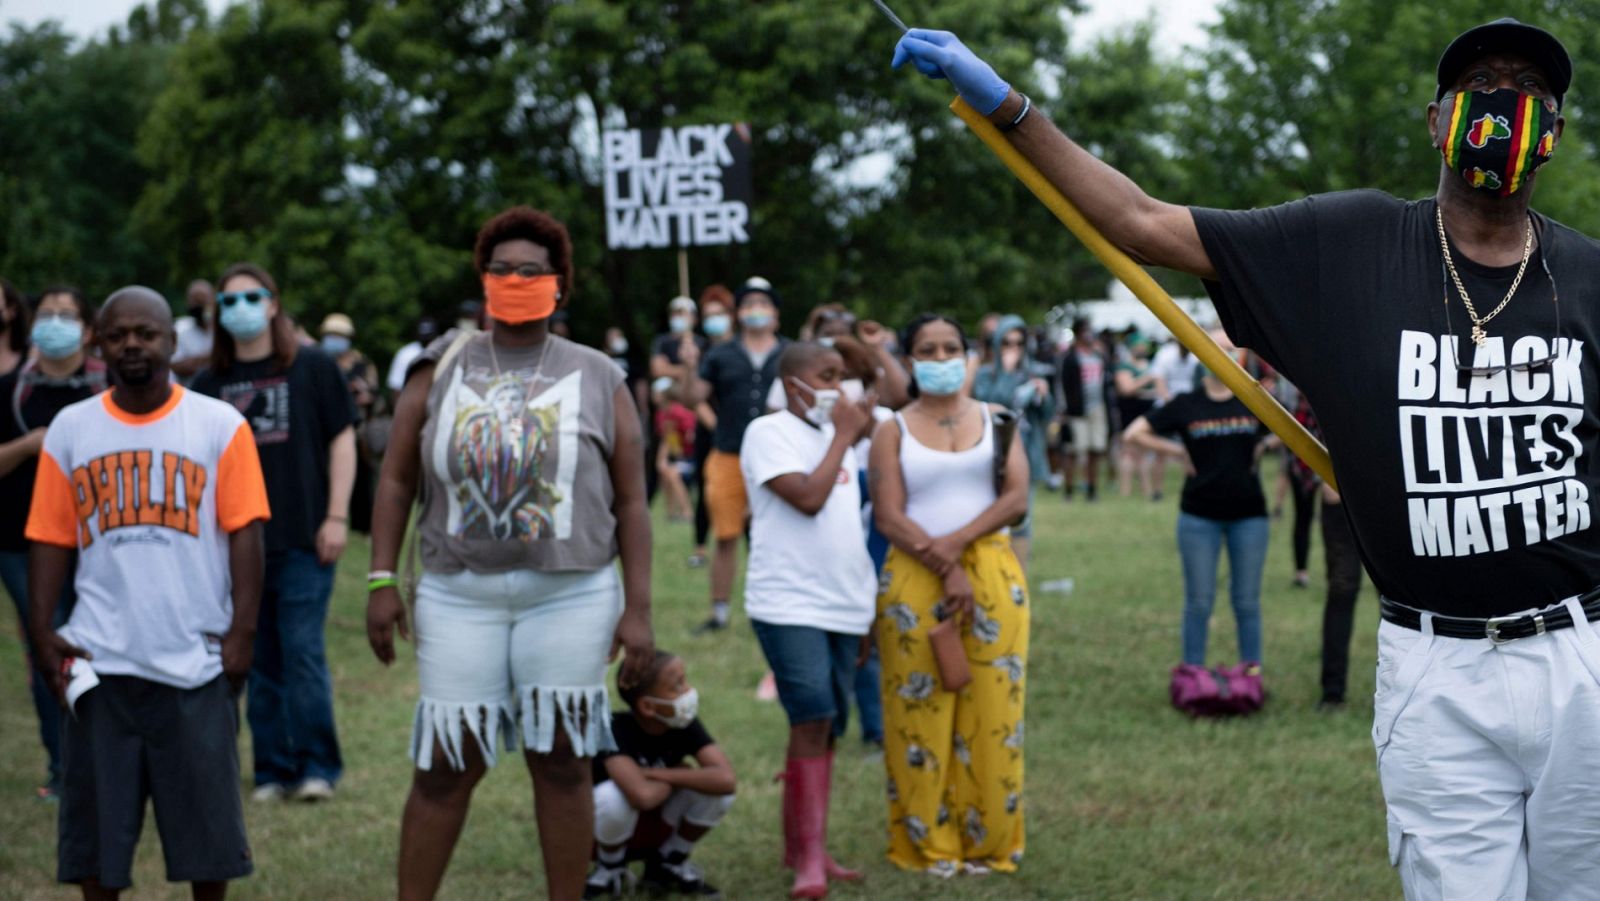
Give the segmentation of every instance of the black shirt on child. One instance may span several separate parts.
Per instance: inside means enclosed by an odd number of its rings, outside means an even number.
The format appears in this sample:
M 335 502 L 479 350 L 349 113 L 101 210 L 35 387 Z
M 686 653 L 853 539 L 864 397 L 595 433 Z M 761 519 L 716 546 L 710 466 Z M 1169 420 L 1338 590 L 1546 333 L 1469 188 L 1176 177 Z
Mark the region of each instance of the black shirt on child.
M 613 752 L 600 752 L 593 759 L 593 782 L 597 785 L 610 780 L 604 761 L 614 755 L 622 755 L 632 759 L 642 769 L 682 767 L 686 759 L 695 757 L 700 750 L 714 742 L 698 718 L 683 728 L 668 730 L 658 735 L 647 734 L 631 711 L 613 712 L 611 721 L 613 736 L 619 749 Z

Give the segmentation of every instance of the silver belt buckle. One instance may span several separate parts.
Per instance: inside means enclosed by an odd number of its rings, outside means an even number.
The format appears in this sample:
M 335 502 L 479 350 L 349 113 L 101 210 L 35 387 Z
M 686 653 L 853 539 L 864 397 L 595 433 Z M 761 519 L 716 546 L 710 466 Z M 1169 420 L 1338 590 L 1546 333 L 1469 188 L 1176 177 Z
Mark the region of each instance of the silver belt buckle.
M 1524 616 L 1506 616 L 1504 617 L 1495 617 L 1487 619 L 1485 630 L 1487 639 L 1496 645 L 1502 645 L 1517 640 L 1514 638 L 1500 638 L 1500 627 L 1513 623 L 1525 618 Z M 1539 622 L 1542 627 L 1542 617 Z

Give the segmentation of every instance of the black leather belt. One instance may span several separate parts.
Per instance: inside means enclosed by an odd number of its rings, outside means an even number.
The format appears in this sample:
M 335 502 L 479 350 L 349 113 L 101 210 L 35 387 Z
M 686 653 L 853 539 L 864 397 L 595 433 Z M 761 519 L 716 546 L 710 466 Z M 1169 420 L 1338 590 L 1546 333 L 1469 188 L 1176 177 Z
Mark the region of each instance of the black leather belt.
M 1483 619 L 1433 615 L 1433 630 L 1436 635 L 1464 639 L 1487 639 L 1496 644 L 1500 644 L 1574 626 L 1574 622 L 1567 607 L 1563 605 L 1534 613 Z M 1380 598 L 1380 615 L 1386 621 L 1411 630 L 1420 630 L 1422 611 L 1398 603 L 1387 598 Z M 1577 598 L 1590 622 L 1600 622 L 1600 588 L 1596 588 Z

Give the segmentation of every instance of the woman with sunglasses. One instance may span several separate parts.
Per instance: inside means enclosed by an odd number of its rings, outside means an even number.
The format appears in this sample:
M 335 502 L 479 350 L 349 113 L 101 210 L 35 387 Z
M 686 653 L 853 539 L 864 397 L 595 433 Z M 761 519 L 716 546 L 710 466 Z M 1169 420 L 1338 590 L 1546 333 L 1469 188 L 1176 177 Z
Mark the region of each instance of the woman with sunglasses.
M 410 748 L 415 770 L 402 821 L 398 875 L 401 898 L 428 898 L 436 894 L 468 811 L 473 789 L 496 761 L 499 743 L 520 744 L 533 781 L 535 809 L 549 898 L 566 901 L 582 896 L 594 833 L 590 757 L 614 747 L 604 672 L 621 647 L 627 652 L 618 684 L 630 687 L 654 655 L 650 613 L 650 528 L 644 482 L 644 450 L 639 415 L 622 373 L 606 355 L 550 333 L 551 317 L 572 292 L 572 243 L 564 225 L 546 213 L 516 206 L 490 219 L 479 232 L 473 254 L 491 324 L 487 331 L 442 336 L 414 363 L 399 399 L 374 509 L 367 631 L 373 651 L 385 665 L 395 660 L 394 630 L 409 638 L 406 610 L 396 586 L 403 534 L 418 483 L 423 486 L 418 523 L 422 572 L 415 599 L 420 696 Z
M 880 576 L 875 631 L 881 660 L 885 750 L 889 798 L 889 859 L 901 868 L 940 876 L 1015 870 L 1023 854 L 1023 717 L 1029 635 L 1028 586 L 1005 529 L 1026 511 L 1030 464 L 1019 440 L 1006 449 L 1004 483 L 996 488 L 994 414 L 1005 408 L 975 400 L 963 391 L 968 365 L 965 336 L 954 320 L 923 314 L 907 325 L 902 343 L 912 362 L 916 399 L 877 428 L 871 449 L 870 474 L 876 522 L 892 546 Z M 929 630 L 946 619 L 955 619 L 972 679 L 954 693 L 942 688 Z
M 336 362 L 319 349 L 299 343 L 272 276 L 258 265 L 242 262 L 228 267 L 217 282 L 219 329 L 214 336 L 210 366 L 196 375 L 191 389 L 232 403 L 248 419 L 256 440 L 272 514 L 265 531 L 266 565 L 246 712 L 253 738 L 255 801 L 330 799 L 343 769 L 334 717 L 331 679 L 326 658 L 324 632 L 337 561 L 345 547 L 356 464 L 355 408 Z
M 58 287 L 45 290 L 36 303 L 28 336 L 37 356 L 0 377 L 0 510 L 26 511 L 30 508 L 38 459 L 45 430 L 61 410 L 106 388 L 106 368 L 102 362 L 86 353 L 92 339 L 93 308 L 76 288 Z M 25 515 L 0 516 L 0 580 L 12 598 L 24 629 L 28 622 L 28 544 L 24 535 Z M 60 705 L 42 678 L 31 677 L 32 696 L 49 765 L 49 780 L 37 790 L 41 799 L 55 798 L 62 776 L 59 731 Z M 65 623 L 73 602 L 70 579 L 56 608 L 56 627 Z

